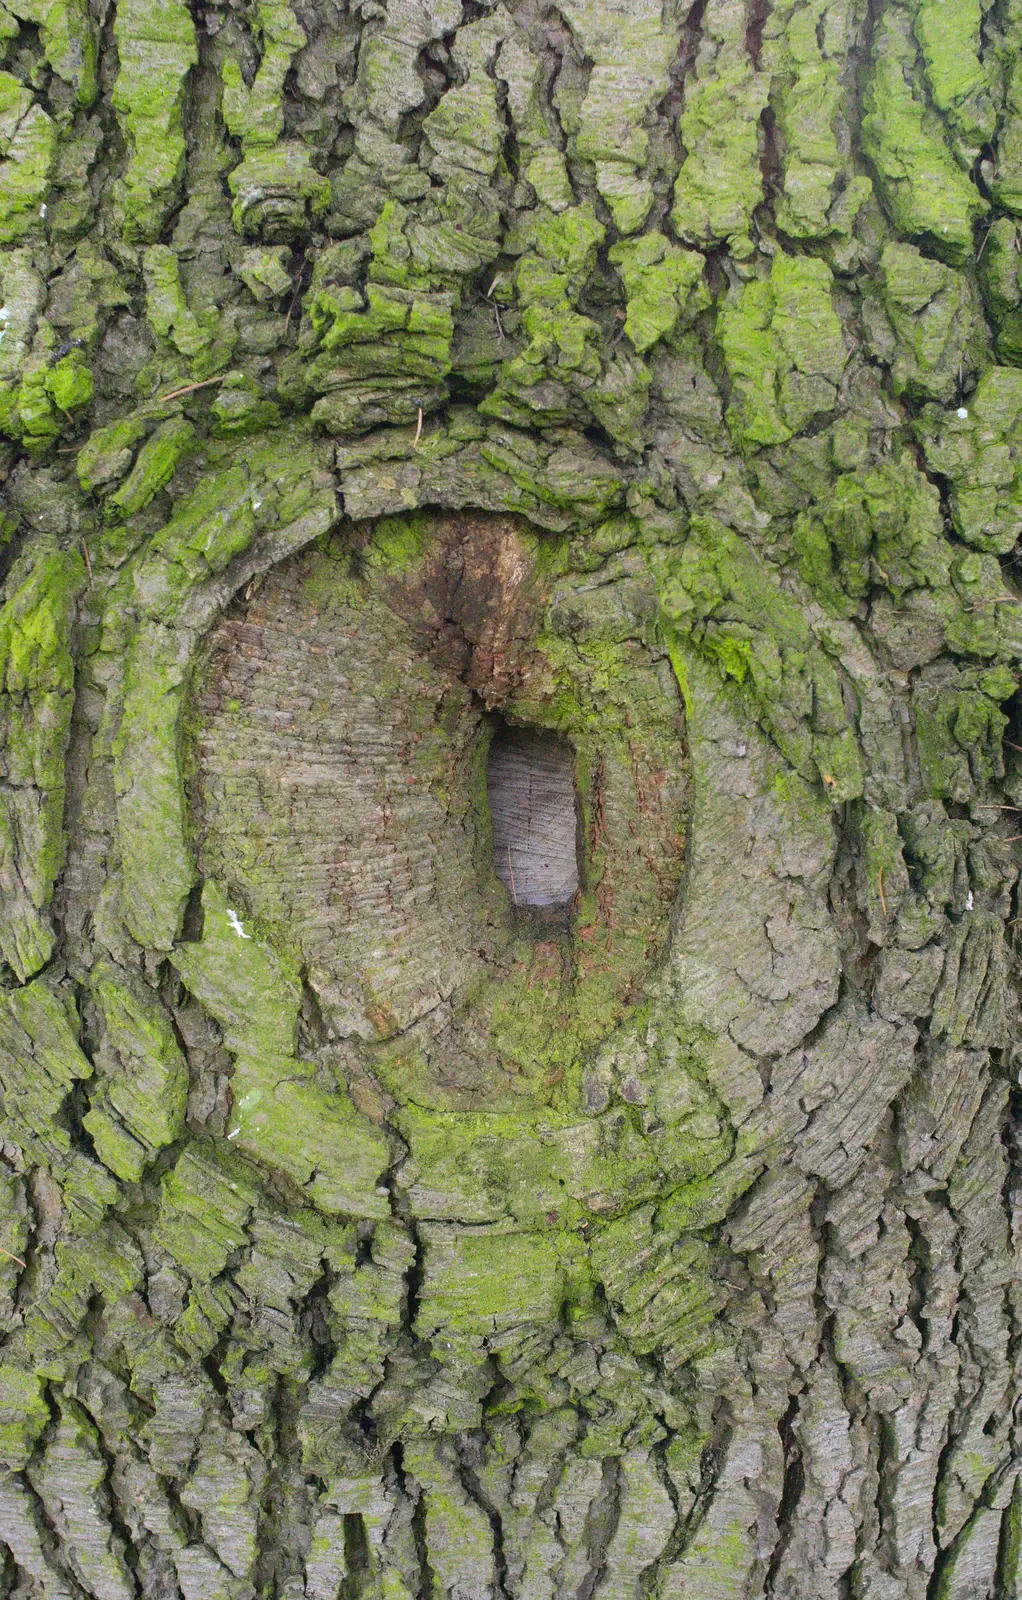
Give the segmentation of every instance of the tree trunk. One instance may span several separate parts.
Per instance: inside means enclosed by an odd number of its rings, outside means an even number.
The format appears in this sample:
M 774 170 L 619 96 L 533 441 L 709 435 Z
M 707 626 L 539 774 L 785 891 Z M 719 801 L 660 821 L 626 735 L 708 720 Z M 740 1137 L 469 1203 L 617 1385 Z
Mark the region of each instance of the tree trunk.
M 25 1600 L 752 1600 L 1018 1600 L 1021 1590 L 1017 866 L 1022 820 L 1018 542 L 1022 523 L 1022 0 L 429 0 L 5 0 L 0 6 L 0 556 L 0 1317 L 0 1595 Z

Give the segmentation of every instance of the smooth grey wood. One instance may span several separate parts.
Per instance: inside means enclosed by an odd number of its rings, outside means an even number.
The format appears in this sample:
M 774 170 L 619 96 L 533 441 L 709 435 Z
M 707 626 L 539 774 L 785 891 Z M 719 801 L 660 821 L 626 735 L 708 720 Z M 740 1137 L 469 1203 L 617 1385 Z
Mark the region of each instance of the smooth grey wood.
M 502 726 L 495 735 L 488 754 L 487 791 L 492 822 L 495 869 L 517 905 L 551 907 L 570 903 L 578 888 L 577 821 L 572 752 L 567 743 L 551 733 Z

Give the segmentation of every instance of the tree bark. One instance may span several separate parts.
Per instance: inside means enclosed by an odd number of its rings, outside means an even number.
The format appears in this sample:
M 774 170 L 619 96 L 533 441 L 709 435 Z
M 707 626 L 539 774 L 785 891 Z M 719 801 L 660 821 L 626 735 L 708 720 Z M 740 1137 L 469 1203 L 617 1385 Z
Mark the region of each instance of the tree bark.
M 0 1594 L 21 1600 L 753 1600 L 1017 1600 L 1022 1591 L 1017 1055 L 1022 615 L 1022 8 L 1017 0 L 379 0 L 5 0 L 0 6 L 0 1087 Z

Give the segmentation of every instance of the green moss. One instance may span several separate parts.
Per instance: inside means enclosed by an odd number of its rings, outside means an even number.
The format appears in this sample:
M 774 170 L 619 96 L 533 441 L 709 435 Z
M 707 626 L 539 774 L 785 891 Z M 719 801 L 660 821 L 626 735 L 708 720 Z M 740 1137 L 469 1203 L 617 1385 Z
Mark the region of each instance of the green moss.
M 155 1230 L 156 1238 L 196 1283 L 205 1284 L 218 1277 L 231 1257 L 247 1242 L 246 1229 L 261 1194 L 251 1175 L 242 1164 L 207 1141 L 193 1141 L 161 1181 L 159 1212 Z
M 83 1151 L 73 1147 L 68 1124 L 74 1085 L 92 1075 L 93 1069 L 78 1043 L 78 1019 L 68 992 L 38 978 L 8 995 L 0 1006 L 0 1086 L 3 1092 L 2 1132 L 17 1165 L 45 1166 L 61 1190 L 65 1211 L 65 1228 L 68 1235 L 88 1234 L 117 1198 L 117 1185 L 106 1170 Z
M 592 1266 L 602 1283 L 616 1323 L 631 1349 L 640 1354 L 655 1354 L 670 1373 L 712 1348 L 716 1342 L 716 1321 L 725 1299 L 713 1276 L 714 1254 L 705 1242 L 695 1237 L 678 1236 L 656 1227 L 654 1204 L 641 1207 L 594 1233 L 590 1247 Z
M 46 389 L 57 409 L 66 414 L 91 404 L 94 388 L 92 371 L 81 352 L 75 351 L 54 364 L 46 373 Z
M 703 15 L 703 34 L 694 77 L 687 81 L 679 133 L 686 155 L 675 185 L 672 218 L 675 231 L 684 242 L 705 247 L 728 242 L 737 256 L 751 253 L 750 227 L 753 211 L 761 203 L 763 191 L 759 160 L 759 118 L 767 102 L 767 82 L 752 66 L 745 44 L 743 23 L 736 12 L 725 5 L 709 5 Z
M 182 121 L 183 99 L 189 71 L 198 61 L 195 27 L 185 0 L 122 0 L 117 9 L 114 27 L 120 69 L 113 90 L 113 104 L 130 154 L 119 195 L 125 237 L 147 244 L 158 239 L 165 218 L 178 195 L 185 168 L 186 149 Z
M 955 134 L 973 154 L 993 137 L 997 120 L 989 73 L 982 60 L 982 11 L 978 0 L 920 0 L 912 23 L 923 54 L 926 79 L 934 107 L 947 116 Z
M 295 1060 L 252 1051 L 233 1040 L 238 1051 L 233 1081 L 232 1127 L 229 1133 L 239 1150 L 300 1186 L 317 1209 L 326 1214 L 384 1218 L 389 1215 L 388 1194 L 379 1185 L 391 1161 L 386 1138 L 356 1111 L 340 1088 L 327 1092 L 308 1081 L 311 1070 Z
M 1015 42 L 1017 35 L 1013 25 L 1009 36 L 1010 42 L 1004 54 L 1005 97 L 1003 113 L 997 139 L 997 161 L 985 169 L 990 192 L 996 204 L 1013 215 L 1022 215 L 1022 53 Z
M 17 861 L 17 887 L 10 885 L 0 926 L 0 951 L 21 981 L 39 969 L 53 952 L 53 937 L 47 912 L 55 880 L 64 859 L 66 844 L 63 832 L 65 784 L 64 759 L 68 741 L 74 693 L 74 664 L 70 642 L 76 602 L 86 580 L 84 564 L 77 552 L 62 551 L 46 540 L 30 549 L 9 576 L 7 601 L 0 613 L 0 767 L 9 799 L 0 799 L 0 836 L 4 836 L 8 861 Z
M 118 1120 L 99 1107 L 94 1105 L 82 1118 L 82 1124 L 88 1133 L 99 1160 L 117 1177 L 125 1181 L 135 1183 L 140 1181 L 145 1170 L 147 1153 L 144 1145 L 132 1137 Z
M 849 798 L 861 793 L 863 779 L 861 757 L 854 728 L 850 723 L 834 668 L 811 635 L 798 602 L 777 587 L 749 544 L 710 518 L 694 518 L 688 542 L 678 552 L 662 556 L 657 581 L 666 628 L 687 636 L 698 653 L 740 679 L 740 690 L 751 714 L 765 727 L 791 765 L 805 778 L 820 777 L 832 799 Z
M 188 305 L 181 282 L 179 263 L 174 251 L 167 245 L 152 245 L 144 252 L 147 316 L 154 331 L 160 338 L 170 340 L 178 351 L 192 362 L 197 375 L 206 376 L 209 349 L 213 344 L 219 320 L 215 310 L 196 315 Z M 206 363 L 201 360 L 205 353 Z
M 131 465 L 135 447 L 146 434 L 147 422 L 136 414 L 92 432 L 76 458 L 75 468 L 80 486 L 86 492 L 94 491 L 122 477 Z
M 250 433 L 263 433 L 277 425 L 281 419 L 280 407 L 274 402 L 265 399 L 257 383 L 239 371 L 226 373 L 223 383 L 219 386 L 212 404 L 214 423 L 213 430 L 217 437 L 235 437 Z
M 1004 668 L 993 678 L 978 672 L 962 672 L 955 687 L 940 687 L 924 680 L 915 685 L 913 697 L 917 740 L 924 793 L 929 796 L 964 802 L 1004 773 L 1002 738 L 1010 720 L 999 708 L 999 702 L 1011 697 L 1017 682 L 1017 673 Z
M 876 27 L 872 54 L 873 66 L 863 96 L 862 138 L 864 151 L 876 170 L 881 196 L 898 232 L 921 243 L 947 263 L 960 264 L 972 255 L 974 222 L 986 212 L 986 203 L 954 160 L 944 140 L 940 118 L 927 105 L 923 91 L 915 82 L 916 49 L 907 15 L 894 4 L 887 5 Z
M 178 626 L 192 588 L 224 570 L 233 558 L 250 545 L 257 532 L 275 530 L 299 546 L 326 530 L 337 516 L 332 484 L 323 476 L 305 433 L 275 431 L 268 443 L 260 438 L 240 444 L 201 477 L 195 490 L 178 503 L 175 516 L 150 541 L 132 576 L 134 635 L 128 651 L 123 712 L 114 747 L 118 823 L 125 887 L 123 915 L 140 942 L 167 950 L 178 935 L 184 903 L 196 875 L 184 829 L 184 798 L 180 767 L 181 714 L 193 633 Z
M 897 340 L 891 372 L 895 390 L 918 403 L 927 400 L 950 402 L 960 390 L 963 370 L 968 371 L 983 363 L 987 338 L 971 284 L 964 274 L 925 256 L 908 244 L 887 244 L 881 256 L 881 280 L 887 313 Z
M 620 234 L 634 233 L 646 219 L 654 200 L 653 182 L 644 170 L 651 149 L 646 126 L 657 103 L 666 95 L 681 33 L 673 16 L 665 17 L 655 2 L 639 0 L 624 10 L 583 0 L 566 0 L 564 15 L 589 66 L 585 95 L 581 105 L 574 142 L 578 157 L 594 164 L 597 187 Z
M 45 213 L 40 214 L 47 194 L 57 151 L 57 127 L 26 88 L 11 74 L 0 71 L 0 202 L 0 246 L 12 246 L 33 235 L 42 235 Z
M 78 1368 L 87 1347 L 81 1340 L 82 1325 L 90 1306 L 100 1294 L 108 1304 L 115 1304 L 138 1287 L 144 1275 L 143 1261 L 137 1246 L 117 1222 L 107 1218 L 101 1227 L 93 1225 L 79 1237 L 58 1241 L 54 1250 L 54 1273 L 49 1284 L 28 1309 L 25 1321 L 24 1350 L 41 1374 L 63 1379 Z M 108 1175 L 111 1196 L 116 1198 L 118 1187 Z
M 315 169 L 309 148 L 292 140 L 269 148 L 253 147 L 230 173 L 228 183 L 233 198 L 232 219 L 235 229 L 247 236 L 261 236 L 272 242 L 288 239 L 304 231 L 311 219 L 319 218 L 329 208 L 331 197 L 330 180 Z
M 527 345 L 502 364 L 497 384 L 479 405 L 480 413 L 531 428 L 539 421 L 557 425 L 587 412 L 617 441 L 631 451 L 640 449 L 650 374 L 635 356 L 600 360 L 604 341 L 598 325 L 576 308 L 582 288 L 592 271 L 597 247 L 605 232 L 589 206 L 575 206 L 559 214 L 539 215 L 531 230 L 532 249 L 519 261 L 515 283 Z
M 38 1373 L 28 1371 L 8 1361 L 0 1371 L 0 1462 L 8 1471 L 17 1472 L 22 1470 L 32 1455 L 39 1437 L 50 1421 L 50 1408 L 46 1400 L 44 1381 Z
M 766 20 L 763 32 L 763 62 L 772 68 L 771 104 L 782 138 L 783 187 L 777 201 L 777 223 L 782 232 L 795 239 L 818 238 L 849 231 L 859 205 L 869 192 L 868 180 L 851 176 L 838 139 L 842 105 L 840 22 L 832 32 L 826 26 L 827 8 L 823 0 L 813 0 L 808 4 L 782 0 Z
M 260 64 L 250 88 L 246 86 L 239 65 L 230 57 L 223 62 L 223 110 L 224 120 L 231 134 L 242 141 L 243 147 L 275 144 L 284 129 L 283 100 L 284 81 L 296 52 L 306 45 L 306 37 L 290 5 L 284 0 L 260 0 L 256 14 L 256 29 L 262 52 Z
M 184 679 L 180 646 L 170 630 L 157 627 L 140 636 L 133 646 L 126 672 L 124 709 L 114 745 L 115 783 L 124 890 L 123 911 L 125 921 L 140 943 L 167 950 L 177 935 L 185 900 L 195 878 L 195 869 L 183 836 L 184 797 L 179 761 L 178 731 Z
M 413 270 L 402 229 L 409 213 L 394 201 L 385 207 L 370 237 L 373 249 L 368 285 L 363 289 L 346 280 L 359 275 L 359 260 L 342 246 L 333 247 L 315 280 L 307 301 L 307 321 L 302 325 L 305 349 L 287 362 L 282 393 L 288 398 L 322 395 L 312 411 L 314 419 L 335 433 L 361 433 L 378 421 L 417 422 L 418 411 L 433 412 L 447 398 L 445 380 L 452 367 L 453 315 L 457 299 L 447 290 L 435 290 L 432 277 Z
M 289 252 L 282 246 L 271 248 L 252 246 L 243 251 L 235 269 L 255 299 L 261 303 L 277 299 L 290 289 L 293 293 L 294 286 L 289 267 Z
M 1015 368 L 995 367 L 987 371 L 966 403 L 954 410 L 927 406 L 917 425 L 929 467 L 947 478 L 951 483 L 950 506 L 955 531 L 973 548 L 1003 555 L 1012 550 L 1022 531 L 1022 372 Z
M 828 500 L 818 511 L 802 513 L 796 521 L 792 539 L 803 577 L 823 604 L 835 615 L 849 616 L 874 586 L 888 587 L 897 595 L 924 585 L 940 590 L 946 586 L 951 557 L 943 532 L 939 492 L 908 459 L 904 458 L 838 477 Z
M 996 326 L 998 358 L 1007 365 L 1022 366 L 1022 284 L 1020 280 L 1021 258 L 1016 247 L 1017 225 L 1011 217 L 1000 216 L 991 223 L 982 245 L 979 273 L 985 304 Z
M 177 945 L 170 958 L 185 983 L 221 1025 L 228 1041 L 257 1047 L 273 1055 L 292 1055 L 296 1046 L 300 989 L 295 975 L 286 971 L 271 946 L 246 929 L 239 913 L 229 906 L 223 891 L 211 880 L 205 882 L 202 893 L 203 930 L 201 939 Z
M 886 930 L 891 927 L 901 905 L 909 892 L 910 882 L 904 859 L 897 818 L 894 812 L 870 807 L 862 815 L 859 822 L 859 832 L 862 846 L 861 869 L 863 888 L 861 899 L 865 905 L 870 924 L 870 938 L 877 944 L 886 943 Z
M 371 539 L 365 550 L 365 559 L 370 569 L 377 569 L 383 574 L 407 572 L 422 560 L 430 540 L 430 529 L 428 515 L 406 515 L 379 518 L 374 525 Z
M 430 173 L 465 192 L 478 185 L 481 194 L 504 160 L 505 124 L 498 101 L 494 64 L 500 35 L 491 23 L 478 26 L 464 25 L 456 31 L 453 52 L 461 81 L 450 87 L 422 123 L 428 146 L 420 160 Z
M 627 306 L 625 330 L 637 353 L 642 354 L 678 326 L 685 326 L 711 302 L 704 278 L 704 259 L 698 252 L 680 249 L 658 233 L 618 243 L 609 250 L 609 259 L 619 270 L 625 287 Z
M 560 1264 L 559 1239 L 535 1235 L 513 1235 L 514 1273 L 508 1273 L 508 1236 L 427 1224 L 422 1230 L 425 1242 L 424 1274 L 415 1329 L 420 1338 L 447 1340 L 454 1338 L 478 1340 L 524 1323 L 556 1323 L 565 1290 Z
M 112 522 L 129 518 L 144 508 L 170 480 L 183 456 L 193 447 L 196 437 L 194 428 L 185 418 L 173 417 L 159 425 L 138 452 L 132 469 L 121 485 L 108 499 L 104 508 L 105 520 Z
M 188 1067 L 175 1036 L 170 1017 L 148 987 L 109 963 L 100 963 L 92 974 L 91 989 L 103 1015 L 105 1030 L 103 1045 L 103 1099 L 107 1110 L 116 1116 L 149 1157 L 183 1135 L 188 1088 Z
M 746 450 L 781 443 L 807 426 L 815 416 L 837 408 L 837 391 L 846 359 L 841 327 L 831 301 L 832 274 L 826 264 L 814 257 L 793 257 L 780 252 L 774 256 L 770 278 L 752 280 L 719 312 L 718 333 L 733 386 L 733 398 L 727 412 L 728 426 L 737 443 Z
M 54 72 L 74 90 L 75 105 L 87 108 L 92 105 L 98 91 L 97 66 L 97 31 L 86 0 L 15 0 L 11 9 L 18 18 L 38 24 L 43 50 Z

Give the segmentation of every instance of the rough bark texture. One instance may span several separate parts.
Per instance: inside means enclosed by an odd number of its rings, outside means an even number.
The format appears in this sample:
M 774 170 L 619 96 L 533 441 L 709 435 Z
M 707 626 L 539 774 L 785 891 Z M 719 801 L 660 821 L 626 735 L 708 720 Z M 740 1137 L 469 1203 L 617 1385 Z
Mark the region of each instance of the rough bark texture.
M 32 1600 L 1017 1600 L 1022 1593 L 1017 886 L 1022 810 L 1022 584 L 1022 3 L 1012 0 L 422 0 L 2 0 L 0 88 L 0 896 L 0 1595 Z M 519 905 L 487 799 L 488 748 L 520 738 L 569 752 L 580 884 L 569 905 Z

